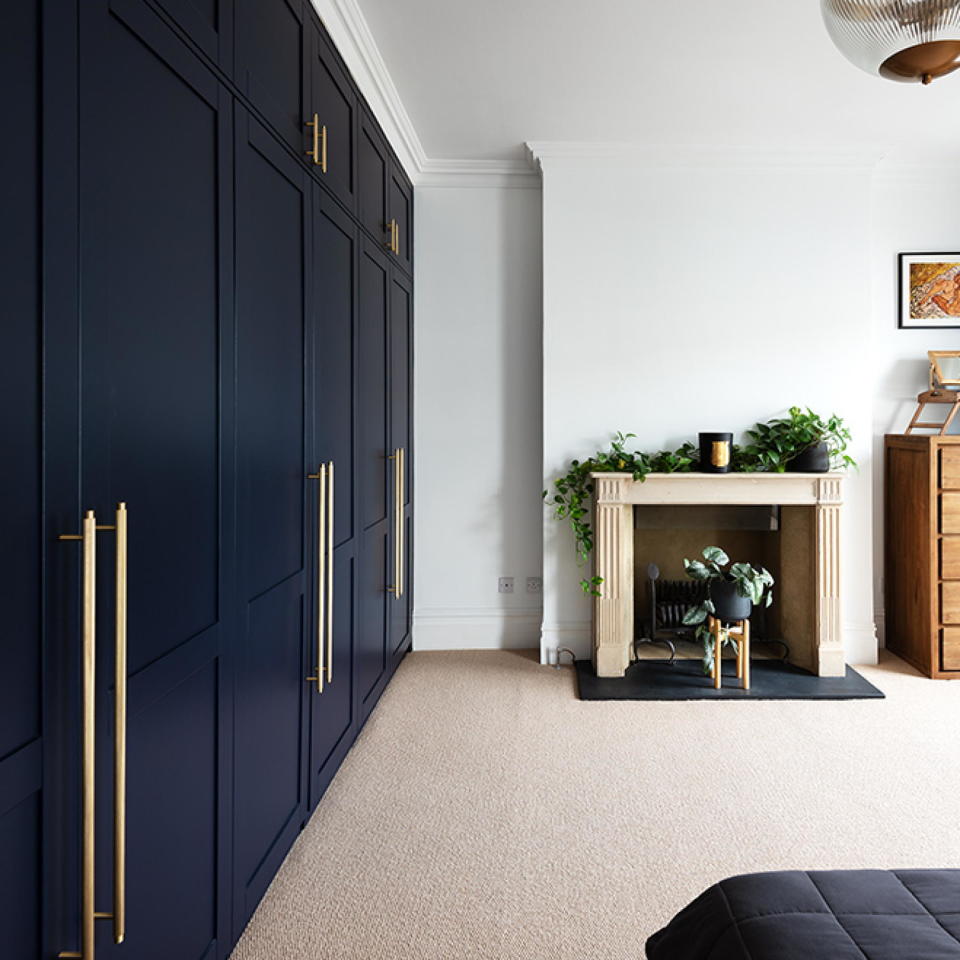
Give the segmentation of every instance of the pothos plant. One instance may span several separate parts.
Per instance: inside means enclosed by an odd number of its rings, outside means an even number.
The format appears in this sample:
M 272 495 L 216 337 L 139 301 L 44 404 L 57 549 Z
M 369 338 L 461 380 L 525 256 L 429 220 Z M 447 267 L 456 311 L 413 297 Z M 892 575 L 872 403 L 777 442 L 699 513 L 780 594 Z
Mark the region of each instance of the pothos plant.
M 831 467 L 857 467 L 856 462 L 846 452 L 852 437 L 842 418 L 833 413 L 825 419 L 809 408 L 794 406 L 789 409 L 787 416 L 756 424 L 754 428 L 745 432 L 750 441 L 744 451 L 747 457 L 758 464 L 758 469 L 774 472 L 783 472 L 790 461 L 822 443 L 826 445 Z
M 773 600 L 772 588 L 775 581 L 769 571 L 762 567 L 758 569 L 745 562 L 731 563 L 727 554 L 719 547 L 709 546 L 702 551 L 703 560 L 684 560 L 684 566 L 688 576 L 694 580 L 708 583 L 712 581 L 734 584 L 739 595 L 750 599 L 753 605 L 770 607 Z M 688 609 L 682 621 L 686 626 L 696 626 L 695 636 L 703 643 L 704 651 L 703 665 L 705 674 L 709 674 L 713 668 L 715 652 L 715 640 L 706 623 L 709 616 L 715 615 L 716 608 L 708 592 L 703 602 Z M 720 624 L 720 646 L 731 645 L 736 649 L 737 645 L 725 624 Z
M 594 546 L 593 532 L 590 520 L 589 498 L 593 492 L 591 473 L 618 472 L 631 474 L 634 480 L 642 481 L 651 472 L 671 473 L 696 471 L 699 466 L 699 450 L 689 441 L 675 450 L 664 450 L 651 454 L 626 448 L 636 434 L 616 432 L 609 448 L 585 460 L 572 460 L 566 473 L 555 480 L 553 494 L 544 489 L 542 496 L 551 503 L 556 518 L 568 521 L 573 532 L 578 561 L 583 565 L 587 563 Z M 810 433 L 823 432 L 831 447 L 831 456 L 838 465 L 855 466 L 854 460 L 844 454 L 850 435 L 841 418 L 833 415 L 825 421 L 809 409 L 804 414 L 799 407 L 793 407 L 789 417 L 757 424 L 746 434 L 750 441 L 746 446 L 734 444 L 732 448 L 731 469 L 736 472 L 783 471 L 787 461 L 804 450 L 797 445 L 802 429 L 809 428 Z M 600 596 L 601 577 L 590 576 L 580 579 L 581 588 L 589 595 Z M 787 423 L 795 426 L 787 429 Z

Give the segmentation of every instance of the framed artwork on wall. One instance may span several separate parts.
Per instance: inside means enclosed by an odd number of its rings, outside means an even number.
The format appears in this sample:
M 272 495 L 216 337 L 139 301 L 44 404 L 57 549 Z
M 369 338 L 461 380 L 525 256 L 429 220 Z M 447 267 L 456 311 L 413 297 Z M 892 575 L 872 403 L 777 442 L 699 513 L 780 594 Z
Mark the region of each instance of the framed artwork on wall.
M 960 253 L 900 253 L 899 258 L 899 287 L 898 328 L 903 329 L 937 329 L 960 328 Z

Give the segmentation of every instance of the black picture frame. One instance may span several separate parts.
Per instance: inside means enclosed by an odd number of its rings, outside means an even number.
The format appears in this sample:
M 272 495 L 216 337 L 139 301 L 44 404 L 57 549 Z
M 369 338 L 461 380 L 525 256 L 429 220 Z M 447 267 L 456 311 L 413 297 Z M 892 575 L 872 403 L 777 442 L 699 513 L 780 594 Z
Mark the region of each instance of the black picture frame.
M 937 252 L 903 252 L 898 255 L 898 282 L 897 329 L 930 330 L 960 329 L 960 252 L 941 253 Z M 949 304 L 948 308 L 941 308 L 942 317 L 937 317 L 934 310 L 931 316 L 914 316 L 913 305 L 914 288 L 912 283 L 911 266 L 925 264 L 937 264 L 948 268 L 935 277 L 936 283 L 944 284 L 944 291 L 935 295 L 926 294 L 931 299 L 942 296 L 944 302 Z M 949 300 L 942 294 L 952 292 L 953 296 Z M 957 309 L 957 314 L 948 313 L 947 309 Z M 932 277 L 926 284 L 935 282 Z

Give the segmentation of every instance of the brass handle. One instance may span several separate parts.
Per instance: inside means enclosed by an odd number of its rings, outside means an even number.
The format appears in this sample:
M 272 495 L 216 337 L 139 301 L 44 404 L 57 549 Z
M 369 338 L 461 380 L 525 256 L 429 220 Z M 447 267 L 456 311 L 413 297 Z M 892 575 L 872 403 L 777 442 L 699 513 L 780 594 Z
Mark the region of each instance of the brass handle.
M 94 511 L 87 511 L 84 517 L 82 535 L 60 535 L 60 541 L 81 541 L 83 548 L 82 680 L 82 750 L 81 805 L 82 843 L 81 858 L 81 951 L 60 952 L 59 957 L 94 960 L 94 924 L 97 919 L 113 919 L 115 943 L 120 944 L 125 939 L 126 847 L 127 590 L 127 505 L 121 502 L 117 505 L 115 526 L 97 525 Z M 115 618 L 115 717 L 114 774 L 114 909 L 113 914 L 97 912 L 94 905 L 95 885 L 95 774 L 96 536 L 98 531 L 115 531 L 117 536 L 115 574 L 116 599 Z
M 394 454 L 388 457 L 394 464 L 394 571 L 395 583 L 386 589 L 398 599 L 403 596 L 405 575 L 404 568 L 404 515 L 404 473 L 405 455 L 403 447 L 395 449 Z
M 399 571 L 398 578 L 399 592 L 398 596 L 402 597 L 404 593 L 405 579 L 405 521 L 404 516 L 405 494 L 405 449 L 401 447 L 398 451 L 399 457 L 399 469 L 398 473 L 399 481 L 398 510 L 399 554 Z
M 317 583 L 317 619 L 316 642 L 317 663 L 314 675 L 306 677 L 307 681 L 315 683 L 317 692 L 322 695 L 324 688 L 324 656 L 325 652 L 324 635 L 326 620 L 326 595 L 327 579 L 325 559 L 327 492 L 327 464 L 321 464 L 317 474 L 308 475 L 308 479 L 318 480 L 318 549 L 317 558 L 318 562 Z
M 306 155 L 312 158 L 314 165 L 321 165 L 320 148 L 320 129 L 318 113 L 314 113 L 312 121 L 306 121 L 306 127 L 313 127 L 312 148 L 306 151 Z
M 393 253 L 397 253 L 397 224 L 395 219 L 391 219 L 385 226 L 385 230 L 389 233 L 389 240 L 383 244 Z
M 326 658 L 327 684 L 333 683 L 333 617 L 334 595 L 333 583 L 334 569 L 334 463 L 332 459 L 327 466 L 328 478 L 327 541 L 326 548 L 328 554 L 326 564 L 327 581 L 326 598 L 326 639 L 327 645 Z
M 394 231 L 394 252 L 398 257 L 400 254 L 400 237 L 399 224 L 394 219 L 393 223 Z
M 327 147 L 328 137 L 326 124 L 321 129 L 321 157 L 320 161 L 321 171 L 324 175 L 328 172 L 327 155 Z
M 115 678 L 114 811 L 114 911 L 113 916 L 114 940 L 118 945 L 124 941 L 126 922 L 126 768 L 127 746 L 127 578 L 128 559 L 127 540 L 127 504 L 121 501 L 116 507 L 115 612 Z

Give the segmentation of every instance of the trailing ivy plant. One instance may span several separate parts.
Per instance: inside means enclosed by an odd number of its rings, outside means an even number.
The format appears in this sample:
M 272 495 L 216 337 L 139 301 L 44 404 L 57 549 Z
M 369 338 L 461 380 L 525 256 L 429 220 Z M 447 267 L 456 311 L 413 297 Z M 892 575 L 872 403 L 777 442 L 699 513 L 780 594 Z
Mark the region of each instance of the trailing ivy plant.
M 687 442 L 675 450 L 664 450 L 650 454 L 627 448 L 635 433 L 616 432 L 609 447 L 584 460 L 572 460 L 566 473 L 555 480 L 552 496 L 547 489 L 542 495 L 552 506 L 557 519 L 568 521 L 573 532 L 578 563 L 587 564 L 594 545 L 589 499 L 593 492 L 591 473 L 615 472 L 631 474 L 635 481 L 643 481 L 649 473 L 693 472 L 699 470 L 699 450 L 693 443 Z M 834 415 L 825 420 L 808 408 L 792 407 L 787 417 L 756 424 L 753 429 L 747 431 L 748 445 L 732 445 L 731 469 L 736 472 L 783 471 L 788 461 L 822 440 L 828 443 L 832 464 L 836 466 L 857 466 L 845 452 L 850 441 L 850 434 L 842 419 Z M 591 576 L 580 580 L 581 588 L 589 595 L 600 596 L 601 577 Z

